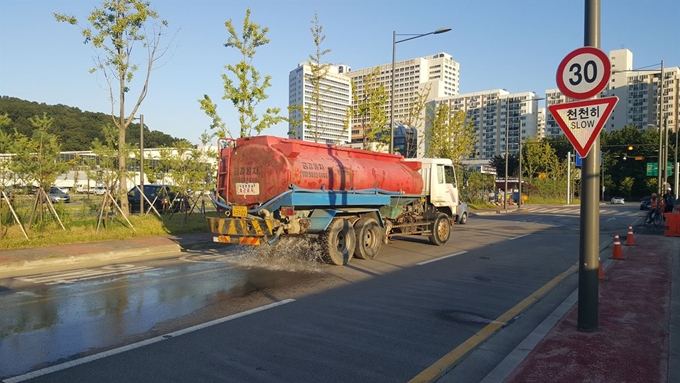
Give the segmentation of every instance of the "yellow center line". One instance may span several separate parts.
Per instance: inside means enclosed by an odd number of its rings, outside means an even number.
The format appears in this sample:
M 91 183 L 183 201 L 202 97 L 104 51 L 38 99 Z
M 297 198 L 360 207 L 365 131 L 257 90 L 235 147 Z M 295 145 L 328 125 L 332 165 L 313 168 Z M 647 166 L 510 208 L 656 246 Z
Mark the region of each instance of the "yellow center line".
M 461 358 L 486 339 L 534 302 L 543 296 L 564 279 L 578 270 L 578 265 L 574 265 L 547 283 L 509 310 L 500 316 L 494 321 L 483 328 L 453 350 L 438 360 L 409 381 L 409 383 L 419 383 L 432 382 L 450 369 Z

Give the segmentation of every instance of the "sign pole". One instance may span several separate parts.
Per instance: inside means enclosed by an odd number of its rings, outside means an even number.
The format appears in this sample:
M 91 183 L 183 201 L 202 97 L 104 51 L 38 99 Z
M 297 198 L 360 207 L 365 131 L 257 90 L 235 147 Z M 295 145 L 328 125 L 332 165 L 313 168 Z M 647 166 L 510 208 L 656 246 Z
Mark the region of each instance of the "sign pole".
M 599 250 L 599 200 L 598 192 L 600 182 L 599 177 L 599 163 L 597 154 L 600 150 L 599 133 L 590 150 L 590 155 L 584 158 L 582 164 L 582 184 L 580 218 L 579 269 L 578 312 L 577 327 L 579 331 L 590 332 L 597 330 L 598 326 Z M 600 47 L 600 0 L 585 0 L 584 35 L 584 46 Z

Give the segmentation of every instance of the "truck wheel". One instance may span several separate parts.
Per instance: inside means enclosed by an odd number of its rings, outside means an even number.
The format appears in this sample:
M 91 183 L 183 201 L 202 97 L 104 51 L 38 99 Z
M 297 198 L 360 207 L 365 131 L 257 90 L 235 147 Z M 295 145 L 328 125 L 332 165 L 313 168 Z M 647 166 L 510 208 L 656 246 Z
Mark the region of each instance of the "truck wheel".
M 381 247 L 383 236 L 383 231 L 376 220 L 372 218 L 362 218 L 355 222 L 354 227 L 356 235 L 356 244 L 354 256 L 361 259 L 373 259 L 378 253 Z
M 334 219 L 324 233 L 320 237 L 321 246 L 324 260 L 329 263 L 335 265 L 346 265 L 352 257 L 354 253 L 356 240 L 355 233 L 353 227 L 349 221 L 345 219 Z
M 459 224 L 465 224 L 467 221 L 468 216 L 467 212 L 464 212 L 460 217 L 458 221 Z
M 451 228 L 449 217 L 443 213 L 439 213 L 436 217 L 433 224 L 431 229 L 431 233 L 429 239 L 431 243 L 440 246 L 446 244 L 450 238 Z

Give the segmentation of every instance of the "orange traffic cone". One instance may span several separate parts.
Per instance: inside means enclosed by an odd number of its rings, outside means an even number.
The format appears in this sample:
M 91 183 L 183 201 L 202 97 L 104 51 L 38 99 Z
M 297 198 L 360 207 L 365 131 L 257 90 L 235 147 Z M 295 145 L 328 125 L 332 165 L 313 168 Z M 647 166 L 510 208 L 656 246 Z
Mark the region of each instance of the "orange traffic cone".
M 599 268 L 599 280 L 606 280 L 607 278 L 604 274 L 601 260 L 599 259 L 598 258 Z
M 633 230 L 632 226 L 629 226 L 626 240 L 625 245 L 628 246 L 636 246 L 634 238 Z
M 622 249 L 620 239 L 618 233 L 615 233 L 614 244 L 613 253 L 611 257 L 610 258 L 612 259 L 621 260 L 625 259 L 622 253 Z

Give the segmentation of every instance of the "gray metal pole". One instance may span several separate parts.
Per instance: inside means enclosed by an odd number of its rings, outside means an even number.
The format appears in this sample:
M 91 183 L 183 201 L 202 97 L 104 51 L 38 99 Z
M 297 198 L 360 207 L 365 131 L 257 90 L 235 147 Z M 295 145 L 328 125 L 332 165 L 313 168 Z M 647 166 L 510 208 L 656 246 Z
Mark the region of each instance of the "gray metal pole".
M 668 183 L 668 166 L 669 144 L 668 139 L 669 141 L 669 134 L 667 124 L 667 120 L 668 119 L 664 118 L 663 125 L 664 128 L 665 142 L 663 161 L 664 165 L 664 181 L 663 186 L 664 190 L 663 191 L 665 195 L 666 189 L 665 191 L 666 186 Z
M 508 151 L 509 147 L 508 143 L 509 135 L 509 106 L 510 108 L 509 100 L 509 96 L 506 100 L 506 110 L 505 133 L 505 173 L 504 177 L 505 181 L 504 188 L 504 197 L 503 195 L 504 201 L 503 205 L 505 210 L 507 210 L 507 200 L 508 178 L 508 162 L 509 158 Z
M 571 170 L 571 152 L 567 152 L 567 189 L 566 204 L 568 205 L 570 204 L 571 190 L 571 180 L 570 176 Z
M 140 114 L 140 215 L 145 211 L 144 206 L 144 138 L 143 134 L 144 130 L 144 119 L 143 114 Z
M 392 154 L 394 153 L 394 106 L 395 92 L 394 88 L 395 80 L 395 69 L 396 47 L 396 31 L 393 31 L 393 46 L 391 72 L 390 110 L 390 134 L 389 153 Z
M 663 88 L 664 66 L 664 62 L 662 59 L 661 64 L 660 79 L 658 87 L 659 91 L 657 106 L 659 114 L 658 121 L 659 142 L 658 155 L 659 153 L 658 161 L 657 192 L 659 197 L 663 194 L 662 183 L 662 170 L 665 165 L 662 165 L 663 146 L 662 123 L 662 98 Z
M 599 136 L 594 142 L 588 156 L 582 158 L 582 180 L 579 253 L 579 269 L 578 312 L 577 327 L 579 331 L 590 332 L 597 330 L 598 324 L 599 253 L 599 198 L 598 194 L 599 184 L 599 163 L 600 141 Z M 584 35 L 584 46 L 600 47 L 600 0 L 585 0 Z
M 521 208 L 522 202 L 522 141 L 521 126 L 521 122 L 520 120 L 519 135 L 519 163 L 518 186 L 518 210 L 522 209 Z
M 678 173 L 680 166 L 678 163 L 678 129 L 679 125 L 677 123 L 675 129 L 675 133 L 674 168 L 674 187 L 673 191 L 675 195 L 676 201 L 680 195 L 678 193 L 679 182 L 680 180 Z

